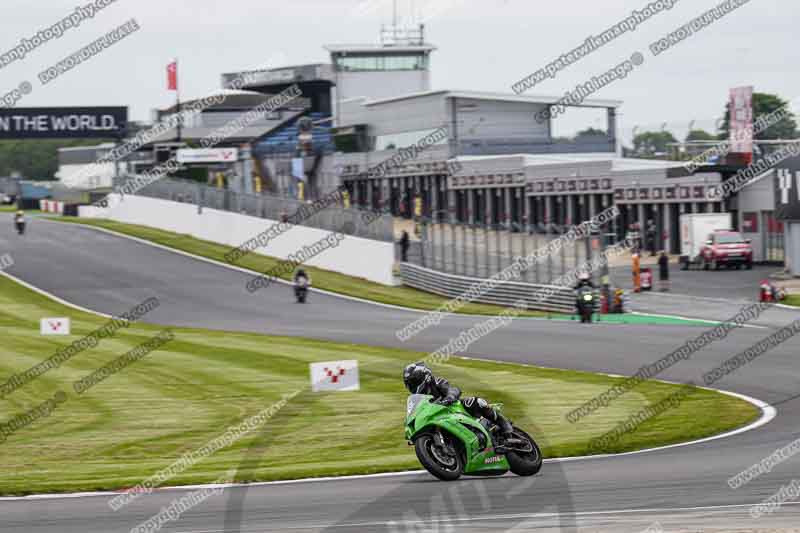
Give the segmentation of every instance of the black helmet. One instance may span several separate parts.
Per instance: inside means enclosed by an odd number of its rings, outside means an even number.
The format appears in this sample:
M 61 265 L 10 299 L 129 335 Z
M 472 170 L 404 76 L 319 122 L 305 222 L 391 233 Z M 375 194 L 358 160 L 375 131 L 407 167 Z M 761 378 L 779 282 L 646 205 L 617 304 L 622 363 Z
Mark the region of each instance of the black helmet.
M 426 379 L 432 376 L 432 372 L 429 367 L 422 362 L 416 362 L 406 366 L 403 373 L 403 378 L 404 384 L 411 394 L 416 393 L 420 385 L 424 383 Z

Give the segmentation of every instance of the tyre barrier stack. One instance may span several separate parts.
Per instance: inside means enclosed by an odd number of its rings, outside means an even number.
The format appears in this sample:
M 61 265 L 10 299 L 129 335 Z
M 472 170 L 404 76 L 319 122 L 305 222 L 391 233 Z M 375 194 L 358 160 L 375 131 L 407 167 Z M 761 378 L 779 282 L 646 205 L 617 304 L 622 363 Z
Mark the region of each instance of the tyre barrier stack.
M 39 201 L 40 211 L 49 213 L 53 213 L 63 215 L 64 211 L 64 202 L 43 199 Z

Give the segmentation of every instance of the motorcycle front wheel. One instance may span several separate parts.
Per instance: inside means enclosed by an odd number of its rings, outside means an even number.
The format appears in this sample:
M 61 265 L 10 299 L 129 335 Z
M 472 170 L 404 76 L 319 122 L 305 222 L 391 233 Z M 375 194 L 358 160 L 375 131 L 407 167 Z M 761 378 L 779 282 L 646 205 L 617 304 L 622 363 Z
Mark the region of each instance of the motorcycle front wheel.
M 451 445 L 450 447 L 454 449 L 456 453 L 452 454 L 445 449 L 438 445 L 433 434 L 426 434 L 419 437 L 415 442 L 415 451 L 419 460 L 426 470 L 439 479 L 446 481 L 456 481 L 461 475 L 464 467 L 461 455 L 452 443 L 452 439 L 445 435 L 445 442 Z
M 530 446 L 527 446 L 525 450 L 509 450 L 506 454 L 510 469 L 514 474 L 521 476 L 532 476 L 539 472 L 542 466 L 542 455 L 539 447 L 532 437 L 518 428 L 514 427 L 513 432 L 514 437 L 528 442 Z

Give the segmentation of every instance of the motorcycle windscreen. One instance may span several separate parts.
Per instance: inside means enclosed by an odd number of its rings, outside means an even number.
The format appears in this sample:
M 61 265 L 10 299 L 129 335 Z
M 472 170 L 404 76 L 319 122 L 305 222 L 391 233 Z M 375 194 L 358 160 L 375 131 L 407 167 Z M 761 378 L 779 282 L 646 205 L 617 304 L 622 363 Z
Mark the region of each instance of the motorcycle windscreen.
M 413 415 L 419 405 L 430 398 L 430 395 L 418 394 L 413 394 L 408 397 L 407 402 L 407 407 L 406 420 L 410 419 Z

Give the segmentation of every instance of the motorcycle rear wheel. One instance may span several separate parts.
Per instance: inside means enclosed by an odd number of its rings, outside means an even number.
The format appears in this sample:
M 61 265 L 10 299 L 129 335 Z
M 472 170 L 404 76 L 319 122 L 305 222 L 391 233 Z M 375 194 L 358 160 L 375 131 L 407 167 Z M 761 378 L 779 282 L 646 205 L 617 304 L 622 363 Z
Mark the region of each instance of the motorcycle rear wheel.
M 542 466 L 542 456 L 540 448 L 533 438 L 523 431 L 518 428 L 514 427 L 513 432 L 513 436 L 528 441 L 531 445 L 531 450 L 527 452 L 521 452 L 510 450 L 506 454 L 510 469 L 515 474 L 521 476 L 531 476 L 537 474 L 540 470 Z
M 419 460 L 426 470 L 439 479 L 445 481 L 454 481 L 460 478 L 463 471 L 464 466 L 461 455 L 456 448 L 455 455 L 446 454 L 438 445 L 434 439 L 434 435 L 429 433 L 421 436 L 415 441 L 415 451 Z M 448 438 L 445 433 L 444 437 L 447 442 Z M 453 444 L 451 441 L 447 444 Z

